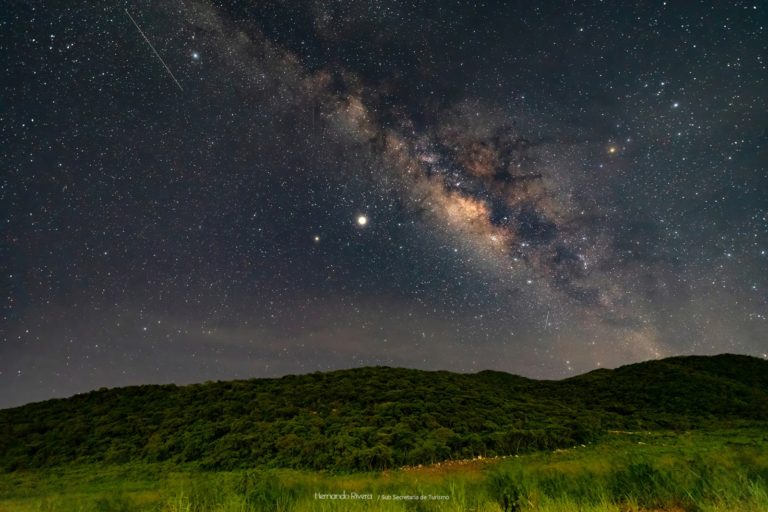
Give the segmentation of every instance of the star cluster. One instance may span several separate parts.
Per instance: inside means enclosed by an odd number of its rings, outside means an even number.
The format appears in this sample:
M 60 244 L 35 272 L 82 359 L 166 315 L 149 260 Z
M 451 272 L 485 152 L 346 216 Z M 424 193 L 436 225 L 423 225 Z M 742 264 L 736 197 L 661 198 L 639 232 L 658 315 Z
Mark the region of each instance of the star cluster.
M 3 310 L 0 331 L 0 407 L 107 386 L 273 376 L 366 365 L 383 365 L 468 371 L 491 368 L 538 378 L 560 378 L 592 369 L 678 354 L 737 352 L 768 358 L 768 202 L 765 8 L 757 3 L 683 5 L 674 3 L 545 5 L 465 2 L 376 1 L 215 2 L 179 0 L 109 4 L 78 2 L 44 8 L 37 2 L 12 2 L 0 24 L 0 48 L 4 56 L 0 118 Z

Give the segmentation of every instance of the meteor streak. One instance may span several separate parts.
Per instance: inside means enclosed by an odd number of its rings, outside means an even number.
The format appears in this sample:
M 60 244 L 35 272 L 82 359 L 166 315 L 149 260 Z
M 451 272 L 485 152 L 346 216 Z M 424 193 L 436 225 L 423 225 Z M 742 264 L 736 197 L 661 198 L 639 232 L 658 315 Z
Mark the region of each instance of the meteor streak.
M 165 68 L 179 89 L 183 92 L 183 89 L 181 85 L 165 62 L 152 44 L 145 34 L 141 29 L 135 20 L 131 15 L 127 9 L 124 10 L 126 14 L 132 22 L 157 57 Z

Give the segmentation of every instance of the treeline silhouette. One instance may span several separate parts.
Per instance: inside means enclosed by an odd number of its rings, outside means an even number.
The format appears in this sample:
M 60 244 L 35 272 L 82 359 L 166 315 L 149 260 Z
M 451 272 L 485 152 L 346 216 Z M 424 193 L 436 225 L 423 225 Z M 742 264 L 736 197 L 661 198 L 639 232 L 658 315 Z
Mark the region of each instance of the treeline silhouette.
M 515 454 L 594 442 L 611 430 L 682 430 L 768 423 L 768 362 L 747 356 L 725 355 L 708 357 L 678 357 L 626 366 L 615 370 L 599 370 L 561 381 L 536 381 L 496 371 L 462 374 L 383 367 L 372 367 L 269 379 L 258 379 L 188 385 L 150 385 L 102 390 L 0 411 L 0 468 L 6 471 L 79 463 L 171 462 L 192 464 L 204 469 L 227 469 L 249 467 L 284 467 L 341 470 L 376 470 L 456 458 Z

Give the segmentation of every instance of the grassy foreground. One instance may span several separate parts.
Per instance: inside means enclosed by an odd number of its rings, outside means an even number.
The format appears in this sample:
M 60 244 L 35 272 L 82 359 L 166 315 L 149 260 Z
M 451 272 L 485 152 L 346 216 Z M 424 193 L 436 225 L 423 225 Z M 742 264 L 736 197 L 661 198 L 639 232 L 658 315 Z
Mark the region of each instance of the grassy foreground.
M 462 511 L 703 511 L 751 512 L 768 511 L 768 432 L 757 428 L 714 432 L 666 433 L 613 433 L 600 444 L 501 459 L 449 462 L 436 465 L 379 472 L 343 474 L 278 469 L 207 472 L 190 467 L 159 464 L 84 465 L 0 474 L 0 512 L 51 511 L 111 512 L 153 511 L 157 512 L 327 511 L 357 510 Z M 330 499 L 335 493 L 347 499 Z

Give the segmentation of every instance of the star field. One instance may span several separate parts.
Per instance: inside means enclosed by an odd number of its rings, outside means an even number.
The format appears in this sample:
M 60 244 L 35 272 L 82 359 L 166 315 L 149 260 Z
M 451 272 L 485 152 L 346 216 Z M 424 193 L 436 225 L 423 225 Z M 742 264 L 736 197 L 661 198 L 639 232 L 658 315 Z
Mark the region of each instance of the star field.
M 670 355 L 733 352 L 768 357 L 768 125 L 766 8 L 757 2 L 542 5 L 457 2 L 216 2 L 177 0 L 42 7 L 38 2 L 13 1 L 0 21 L 0 123 L 3 307 L 0 328 L 0 408 L 107 386 L 275 376 L 368 365 L 386 365 L 470 372 L 490 368 L 537 378 L 560 378 L 594 369 Z

